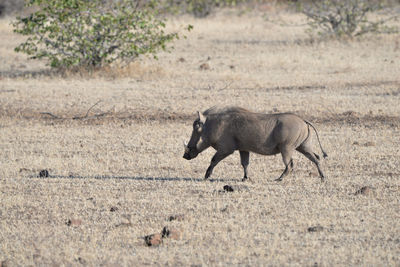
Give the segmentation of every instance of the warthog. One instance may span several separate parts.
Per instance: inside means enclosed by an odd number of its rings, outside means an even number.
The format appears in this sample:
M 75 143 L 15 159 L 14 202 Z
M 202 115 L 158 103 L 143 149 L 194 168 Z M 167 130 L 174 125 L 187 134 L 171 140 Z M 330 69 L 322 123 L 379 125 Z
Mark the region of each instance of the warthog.
M 315 131 L 323 156 L 328 157 L 322 147 L 316 130 L 313 125 L 309 122 L 292 113 L 270 114 L 255 113 L 239 107 L 228 107 L 222 108 L 214 107 L 207 110 L 203 113 L 197 112 L 198 117 L 193 123 L 193 130 L 189 143 L 185 144 L 185 152 L 183 158 L 190 160 L 197 157 L 197 155 L 209 147 L 212 146 L 216 151 L 206 172 L 205 179 L 209 178 L 215 166 L 223 159 L 231 154 L 238 149 L 240 153 L 241 164 L 244 170 L 244 174 L 243 181 L 247 179 L 247 168 L 249 164 L 249 152 L 252 152 L 264 155 L 273 155 L 281 153 L 286 168 L 277 180 L 280 181 L 293 169 L 292 153 L 296 150 L 303 154 L 316 165 L 322 181 L 325 177 L 320 167 L 319 161 L 320 157 L 312 151 L 310 126 Z

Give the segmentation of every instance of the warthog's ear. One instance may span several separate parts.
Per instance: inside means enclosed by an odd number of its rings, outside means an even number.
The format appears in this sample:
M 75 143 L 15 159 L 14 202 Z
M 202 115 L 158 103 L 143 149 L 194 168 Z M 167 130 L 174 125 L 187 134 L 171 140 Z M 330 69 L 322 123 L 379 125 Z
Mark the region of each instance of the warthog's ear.
M 206 119 L 204 115 L 199 111 L 197 111 L 198 115 L 198 118 L 200 122 L 204 124 Z

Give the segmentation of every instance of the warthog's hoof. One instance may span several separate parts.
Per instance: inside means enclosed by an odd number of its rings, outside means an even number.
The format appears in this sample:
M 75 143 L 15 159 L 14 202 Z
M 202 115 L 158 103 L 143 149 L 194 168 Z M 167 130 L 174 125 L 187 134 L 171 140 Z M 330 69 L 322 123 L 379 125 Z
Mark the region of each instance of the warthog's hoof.
M 244 182 L 246 181 L 253 182 L 253 181 L 254 180 L 249 177 L 244 177 L 244 179 L 243 177 L 241 181 Z

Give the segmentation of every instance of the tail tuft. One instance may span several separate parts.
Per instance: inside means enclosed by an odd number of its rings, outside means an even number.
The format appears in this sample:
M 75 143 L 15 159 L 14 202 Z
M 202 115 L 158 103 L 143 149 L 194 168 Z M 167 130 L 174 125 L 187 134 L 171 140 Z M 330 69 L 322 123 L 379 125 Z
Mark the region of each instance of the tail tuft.
M 323 151 L 323 157 L 326 158 L 329 156 Z

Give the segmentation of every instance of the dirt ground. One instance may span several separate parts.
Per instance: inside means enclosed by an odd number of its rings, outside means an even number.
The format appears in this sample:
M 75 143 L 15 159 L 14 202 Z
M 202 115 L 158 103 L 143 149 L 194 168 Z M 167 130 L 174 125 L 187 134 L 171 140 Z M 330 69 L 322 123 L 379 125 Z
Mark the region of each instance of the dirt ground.
M 400 265 L 400 116 L 400 35 L 368 36 L 359 40 L 315 42 L 307 36 L 302 16 L 285 12 L 241 15 L 225 12 L 206 19 L 182 18 L 170 21 L 170 27 L 177 29 L 190 22 L 195 30 L 174 44 L 175 48 L 171 53 L 161 53 L 158 60 L 143 58 L 125 70 L 102 72 L 89 77 L 81 76 L 62 77 L 52 74 L 43 62 L 28 61 L 24 55 L 14 53 L 13 49 L 22 39 L 12 33 L 9 19 L 0 20 L 0 208 L 0 262 L 9 266 L 52 265 L 77 266 L 143 265 L 204 266 L 244 265 L 249 266 L 274 265 L 330 266 L 334 265 L 395 266 Z M 183 160 L 183 140 L 189 140 L 196 111 L 216 105 L 238 105 L 261 113 L 295 112 L 314 123 L 329 157 L 321 162 L 328 179 L 321 184 L 315 166 L 299 153 L 294 155 L 295 171 L 281 182 L 274 182 L 284 168 L 280 155 L 267 157 L 251 154 L 249 170 L 251 181 L 241 182 L 242 170 L 237 152 L 220 163 L 208 182 L 202 179 L 214 151 L 210 148 L 192 161 Z M 144 236 L 161 232 L 164 226 L 178 230 L 179 238 L 165 238 L 160 246 L 146 247 Z M 37 177 L 42 169 L 48 170 L 49 177 Z M 231 185 L 235 192 L 224 192 L 224 185 Z M 183 215 L 177 220 L 169 220 L 174 215 Z M 205 62 L 210 69 L 200 69 Z M 314 150 L 321 154 L 316 144 Z

